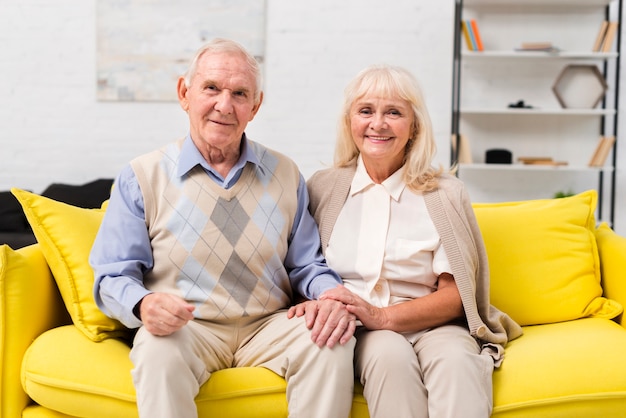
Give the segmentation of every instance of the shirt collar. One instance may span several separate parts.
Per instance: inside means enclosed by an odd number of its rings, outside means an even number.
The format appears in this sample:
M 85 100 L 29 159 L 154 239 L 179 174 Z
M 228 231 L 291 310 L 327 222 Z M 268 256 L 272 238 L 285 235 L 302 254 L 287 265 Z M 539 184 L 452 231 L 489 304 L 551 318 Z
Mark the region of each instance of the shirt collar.
M 369 188 L 375 184 L 367 172 L 361 156 L 359 153 L 356 171 L 351 185 L 350 194 L 352 196 Z M 403 166 L 381 183 L 381 184 L 394 200 L 398 201 L 402 192 L 406 186 L 403 180 Z
M 202 166 L 206 170 L 219 177 L 221 177 L 208 163 L 204 158 L 193 142 L 189 133 L 183 143 L 180 154 L 177 170 L 177 175 L 181 177 L 188 173 L 191 169 L 198 165 Z M 244 132 L 242 137 L 241 146 L 241 154 L 238 161 L 234 166 L 229 175 L 242 169 L 248 161 L 255 165 L 261 170 L 263 170 L 258 157 L 248 143 L 248 140 Z

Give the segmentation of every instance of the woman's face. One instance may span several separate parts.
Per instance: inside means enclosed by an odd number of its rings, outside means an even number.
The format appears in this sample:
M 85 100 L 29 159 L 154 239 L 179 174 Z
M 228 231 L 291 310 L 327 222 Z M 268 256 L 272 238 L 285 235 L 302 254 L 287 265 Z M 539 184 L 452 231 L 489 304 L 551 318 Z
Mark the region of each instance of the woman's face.
M 375 167 L 388 170 L 392 173 L 401 167 L 404 161 L 405 149 L 411 135 L 414 124 L 414 115 L 411 105 L 405 100 L 394 98 L 386 98 L 366 95 L 355 101 L 350 109 L 350 120 L 352 136 L 356 146 L 360 152 L 366 167 Z

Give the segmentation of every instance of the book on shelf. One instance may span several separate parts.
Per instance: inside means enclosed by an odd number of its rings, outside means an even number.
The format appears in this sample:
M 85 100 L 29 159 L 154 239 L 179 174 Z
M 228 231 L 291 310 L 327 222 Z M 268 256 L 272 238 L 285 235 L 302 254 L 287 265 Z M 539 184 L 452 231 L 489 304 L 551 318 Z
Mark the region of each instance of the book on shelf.
M 554 52 L 558 52 L 559 48 L 555 47 L 551 42 L 523 42 L 519 47 L 514 50 L 519 51 L 533 51 Z
M 617 32 L 618 26 L 618 22 L 614 21 L 609 23 L 602 43 L 601 52 L 610 52 L 612 48 Z
M 593 47 L 592 51 L 595 52 L 600 52 L 601 50 L 603 41 L 606 34 L 609 23 L 606 19 L 601 24 L 600 29 L 596 37 Z
M 612 48 L 615 38 L 617 34 L 618 26 L 618 22 L 614 21 L 610 21 L 604 20 L 601 25 L 595 40 L 592 51 L 595 52 L 610 52 Z
M 532 165 L 553 166 L 565 166 L 569 164 L 565 161 L 556 161 L 551 157 L 518 157 L 518 161 L 522 162 L 525 165 Z
M 458 142 L 456 134 L 453 134 L 451 143 L 453 152 L 457 157 L 457 164 L 469 164 L 473 163 L 468 137 L 459 133 Z M 457 150 L 457 145 L 458 147 L 458 153 Z
M 484 49 L 481 36 L 478 27 L 478 25 L 475 19 L 470 19 L 470 23 L 471 33 L 472 33 L 475 40 L 476 47 L 478 51 L 483 51 Z
M 481 36 L 478 29 L 478 25 L 474 19 L 467 19 L 461 21 L 461 27 L 466 44 L 468 50 L 473 51 L 483 51 L 484 49 Z
M 610 152 L 615 142 L 615 136 L 605 137 L 600 137 L 600 138 L 589 163 L 589 167 L 603 167 Z
M 467 20 L 462 20 L 461 23 L 463 35 L 466 43 L 467 49 L 471 51 L 475 51 L 476 50 L 473 41 L 472 43 L 471 27 L 468 22 Z

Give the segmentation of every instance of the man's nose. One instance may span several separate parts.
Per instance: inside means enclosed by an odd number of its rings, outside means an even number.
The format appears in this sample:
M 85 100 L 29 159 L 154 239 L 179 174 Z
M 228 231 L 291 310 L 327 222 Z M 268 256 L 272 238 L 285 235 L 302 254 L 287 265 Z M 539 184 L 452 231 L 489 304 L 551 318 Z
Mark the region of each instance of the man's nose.
M 226 90 L 222 90 L 216 99 L 215 109 L 222 113 L 227 114 L 232 113 L 233 108 L 232 99 L 232 95 L 230 91 Z

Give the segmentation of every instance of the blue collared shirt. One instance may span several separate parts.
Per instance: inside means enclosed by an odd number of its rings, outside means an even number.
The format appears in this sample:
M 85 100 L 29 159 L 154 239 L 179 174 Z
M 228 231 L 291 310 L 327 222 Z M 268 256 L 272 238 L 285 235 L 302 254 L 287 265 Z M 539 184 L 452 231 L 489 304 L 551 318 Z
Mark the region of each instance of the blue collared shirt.
M 143 275 L 153 267 L 153 260 L 150 241 L 146 225 L 142 193 L 132 168 L 128 165 L 121 171 L 115 182 L 104 218 L 90 254 L 90 261 L 95 273 L 94 296 L 97 304 L 104 313 L 118 320 L 131 329 L 141 326 L 141 321 L 131 312 L 136 304 L 150 292 L 143 284 Z M 320 249 L 320 241 L 317 226 L 308 209 L 309 198 L 304 179 L 301 174 L 297 194 L 298 206 L 289 240 L 288 250 L 284 262 L 293 290 L 310 299 L 317 299 L 324 291 L 336 287 L 341 281 L 338 275 L 327 266 Z M 182 176 L 198 165 L 202 166 L 209 177 L 223 188 L 230 189 L 240 177 L 246 164 L 251 163 L 262 169 L 258 157 L 249 146 L 245 134 L 242 139 L 241 156 L 225 179 L 205 161 L 188 134 L 182 146 L 177 175 Z

